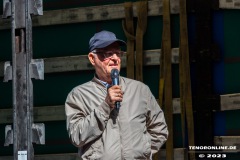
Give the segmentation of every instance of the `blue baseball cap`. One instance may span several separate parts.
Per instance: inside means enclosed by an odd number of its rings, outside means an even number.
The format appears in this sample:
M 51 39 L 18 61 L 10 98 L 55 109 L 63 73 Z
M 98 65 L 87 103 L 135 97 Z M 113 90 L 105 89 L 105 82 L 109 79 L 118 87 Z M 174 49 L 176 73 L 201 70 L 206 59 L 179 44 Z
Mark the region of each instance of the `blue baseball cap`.
M 117 39 L 115 34 L 111 32 L 104 30 L 94 34 L 94 36 L 90 39 L 89 44 L 89 50 L 92 51 L 95 49 L 102 48 L 104 48 L 115 42 L 118 42 L 120 46 L 126 46 L 126 42 L 122 40 L 118 39 Z

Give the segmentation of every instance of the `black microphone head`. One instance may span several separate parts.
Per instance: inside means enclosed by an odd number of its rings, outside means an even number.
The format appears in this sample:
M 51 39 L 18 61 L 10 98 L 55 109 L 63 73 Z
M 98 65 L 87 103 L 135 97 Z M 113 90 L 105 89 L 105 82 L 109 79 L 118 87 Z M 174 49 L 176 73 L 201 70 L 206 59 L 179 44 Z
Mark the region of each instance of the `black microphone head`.
M 118 69 L 112 69 L 111 72 L 111 77 L 112 79 L 117 78 L 119 77 L 119 73 Z
M 118 69 L 112 69 L 111 72 L 112 85 L 119 85 L 119 73 Z M 120 106 L 120 102 L 117 101 L 115 104 L 116 105 L 116 109 L 119 110 Z
M 119 71 L 116 69 L 112 69 L 111 72 L 111 77 L 113 86 L 114 85 L 119 85 Z

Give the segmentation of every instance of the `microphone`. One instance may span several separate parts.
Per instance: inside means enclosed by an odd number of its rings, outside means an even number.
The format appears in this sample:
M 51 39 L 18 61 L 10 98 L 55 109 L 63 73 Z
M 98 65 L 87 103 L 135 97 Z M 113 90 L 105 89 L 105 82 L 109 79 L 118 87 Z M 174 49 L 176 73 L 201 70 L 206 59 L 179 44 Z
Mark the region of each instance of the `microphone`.
M 119 85 L 119 71 L 116 69 L 112 69 L 111 72 L 112 85 Z M 115 107 L 116 105 L 117 111 L 120 107 L 120 102 L 116 102 Z

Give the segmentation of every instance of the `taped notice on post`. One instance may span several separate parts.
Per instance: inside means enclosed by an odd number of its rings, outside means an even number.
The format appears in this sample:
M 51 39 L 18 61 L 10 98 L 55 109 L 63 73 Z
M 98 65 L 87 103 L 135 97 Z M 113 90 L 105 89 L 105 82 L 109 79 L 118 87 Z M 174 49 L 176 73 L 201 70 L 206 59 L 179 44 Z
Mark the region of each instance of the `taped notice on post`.
M 18 160 L 27 160 L 27 151 L 18 151 Z

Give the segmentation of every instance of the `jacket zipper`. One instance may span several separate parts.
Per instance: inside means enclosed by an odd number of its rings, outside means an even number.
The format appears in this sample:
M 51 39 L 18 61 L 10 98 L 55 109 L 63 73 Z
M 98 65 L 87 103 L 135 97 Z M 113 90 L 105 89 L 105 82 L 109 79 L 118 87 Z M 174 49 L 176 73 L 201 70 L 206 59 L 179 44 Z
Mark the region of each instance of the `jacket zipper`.
M 120 154 L 121 160 L 124 160 L 123 153 L 122 141 L 121 136 L 120 127 L 119 120 L 119 116 L 117 116 L 116 120 L 117 118 L 118 128 L 119 134 L 120 148 Z

